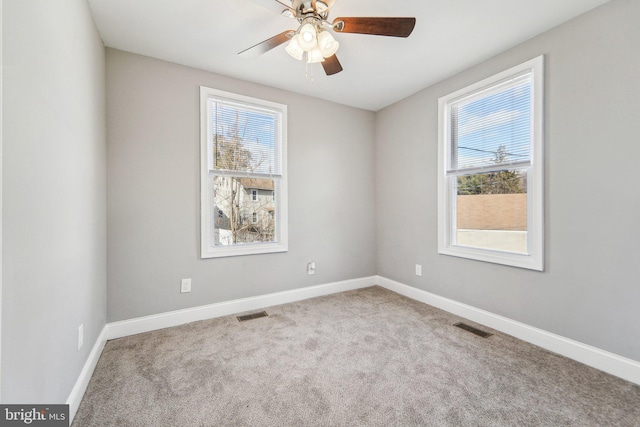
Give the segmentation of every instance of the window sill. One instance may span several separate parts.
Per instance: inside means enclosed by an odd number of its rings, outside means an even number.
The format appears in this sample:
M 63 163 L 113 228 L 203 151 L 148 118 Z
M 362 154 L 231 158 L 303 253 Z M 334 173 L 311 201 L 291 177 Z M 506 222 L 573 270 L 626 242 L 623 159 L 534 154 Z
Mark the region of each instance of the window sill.
M 201 259 L 215 258 L 239 256 L 287 252 L 288 246 L 280 243 L 255 243 L 253 244 L 246 244 L 231 246 L 202 247 L 201 254 Z
M 437 253 L 441 254 L 480 261 L 534 270 L 539 271 L 543 271 L 543 263 L 541 257 L 528 254 L 521 254 L 509 252 L 495 251 L 470 247 L 454 246 L 449 246 L 444 248 L 440 248 Z

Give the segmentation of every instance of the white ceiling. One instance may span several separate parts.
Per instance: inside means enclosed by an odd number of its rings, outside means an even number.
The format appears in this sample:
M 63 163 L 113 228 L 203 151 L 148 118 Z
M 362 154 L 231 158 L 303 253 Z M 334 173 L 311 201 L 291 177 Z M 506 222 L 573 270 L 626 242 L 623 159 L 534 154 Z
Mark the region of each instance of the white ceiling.
M 334 36 L 341 43 L 337 55 L 344 69 L 341 73 L 327 77 L 320 64 L 310 65 L 314 79 L 313 84 L 305 79 L 305 63 L 291 58 L 282 45 L 255 59 L 240 57 L 237 53 L 261 41 L 288 29 L 297 29 L 297 21 L 281 16 L 259 3 L 272 0 L 88 0 L 99 31 L 106 46 L 160 59 L 373 111 L 377 111 L 447 77 L 485 60 L 496 54 L 608 1 L 604 0 L 421 0 L 403 1 L 381 0 L 337 0 L 328 18 L 356 16 L 413 16 L 418 19 L 413 33 L 408 39 L 354 34 L 339 33 Z

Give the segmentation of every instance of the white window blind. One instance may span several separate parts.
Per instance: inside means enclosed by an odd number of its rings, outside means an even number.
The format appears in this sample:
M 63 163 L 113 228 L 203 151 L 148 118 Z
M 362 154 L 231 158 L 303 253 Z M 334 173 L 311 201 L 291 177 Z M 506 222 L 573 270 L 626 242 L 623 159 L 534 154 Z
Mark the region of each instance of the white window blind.
M 239 177 L 253 177 L 280 178 L 282 174 L 282 163 L 279 155 L 280 151 L 279 142 L 281 140 L 280 113 L 272 110 L 265 109 L 228 100 L 208 98 L 209 106 L 211 113 L 211 135 L 209 140 L 212 145 L 211 150 L 212 156 L 209 160 L 210 173 L 218 175 L 231 175 Z
M 527 73 L 486 90 L 481 90 L 450 103 L 450 162 L 447 169 L 447 175 L 457 175 L 488 172 L 509 168 L 530 166 L 531 162 L 532 131 L 531 74 Z

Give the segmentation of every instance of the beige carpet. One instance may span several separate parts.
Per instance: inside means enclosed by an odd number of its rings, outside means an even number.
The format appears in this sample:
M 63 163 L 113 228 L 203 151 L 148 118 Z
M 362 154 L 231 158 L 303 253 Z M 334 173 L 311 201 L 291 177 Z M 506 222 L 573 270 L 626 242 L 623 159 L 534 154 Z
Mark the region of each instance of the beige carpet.
M 640 387 L 482 326 L 465 322 L 496 335 L 484 339 L 453 326 L 460 318 L 378 287 L 372 287 L 265 309 L 270 316 L 241 323 L 231 316 L 108 341 L 74 421 L 74 426 L 569 426 L 640 426 Z

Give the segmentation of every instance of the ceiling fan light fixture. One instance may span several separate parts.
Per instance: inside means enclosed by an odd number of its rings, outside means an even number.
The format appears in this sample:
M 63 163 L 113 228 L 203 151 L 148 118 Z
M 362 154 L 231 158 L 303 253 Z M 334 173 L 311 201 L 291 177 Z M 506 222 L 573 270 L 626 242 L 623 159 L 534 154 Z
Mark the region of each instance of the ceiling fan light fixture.
M 323 57 L 327 58 L 335 54 L 339 48 L 339 44 L 328 31 L 321 31 L 318 35 L 318 46 L 322 53 Z
M 309 64 L 322 62 L 325 60 L 323 56 L 322 51 L 318 48 L 316 46 L 316 48 L 308 52 L 307 53 L 307 63 L 310 63 Z
M 295 35 L 288 44 L 285 48 L 286 51 L 289 55 L 298 60 L 302 60 L 303 55 L 304 51 L 301 47 L 298 41 L 298 35 Z
M 317 34 L 316 29 L 311 23 L 306 23 L 300 27 L 298 34 L 298 43 L 303 50 L 308 52 L 312 50 L 317 47 Z
M 311 64 L 321 62 L 326 75 L 331 76 L 344 70 L 338 60 L 336 53 L 340 45 L 335 39 L 332 33 L 348 33 L 405 38 L 410 36 L 416 24 L 416 17 L 340 17 L 330 21 L 329 16 L 336 0 L 253 0 L 271 6 L 277 13 L 295 19 L 298 23 L 298 28 L 294 30 L 286 30 L 247 49 L 243 50 L 238 54 L 247 57 L 254 57 L 267 52 L 274 48 L 286 44 L 285 48 L 288 54 L 294 58 Z M 313 67 L 306 66 L 307 72 Z

